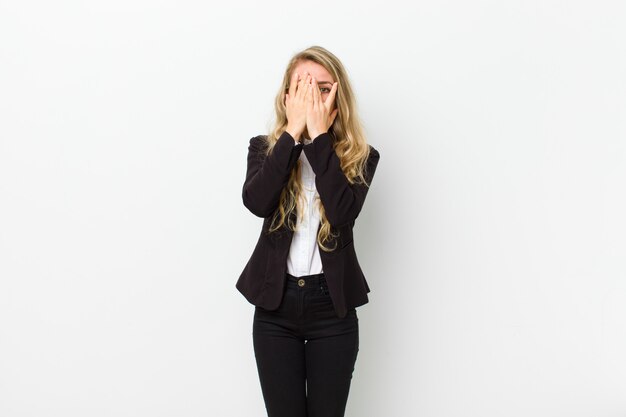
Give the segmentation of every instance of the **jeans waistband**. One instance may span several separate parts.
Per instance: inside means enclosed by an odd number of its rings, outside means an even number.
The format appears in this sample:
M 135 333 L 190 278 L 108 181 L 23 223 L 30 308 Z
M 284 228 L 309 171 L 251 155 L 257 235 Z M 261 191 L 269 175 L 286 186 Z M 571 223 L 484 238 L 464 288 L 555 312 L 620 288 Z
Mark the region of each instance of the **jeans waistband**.
M 313 288 L 317 289 L 326 285 L 326 281 L 324 273 L 300 276 L 296 277 L 286 272 L 287 280 L 287 285 L 291 287 L 304 288 Z

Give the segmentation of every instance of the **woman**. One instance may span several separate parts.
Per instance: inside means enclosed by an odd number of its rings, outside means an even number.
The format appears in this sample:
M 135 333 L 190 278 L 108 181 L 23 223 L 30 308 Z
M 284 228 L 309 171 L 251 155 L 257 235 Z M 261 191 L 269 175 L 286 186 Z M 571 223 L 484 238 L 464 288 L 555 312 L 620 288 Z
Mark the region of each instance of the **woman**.
M 358 262 L 353 243 L 353 226 L 364 202 L 379 159 L 379 152 L 367 143 L 357 114 L 354 96 L 343 65 L 332 53 L 318 46 L 312 46 L 295 55 L 289 63 L 275 101 L 276 122 L 270 133 L 249 139 L 246 176 L 242 192 L 243 204 L 254 214 L 264 219 L 258 242 L 236 285 L 237 289 L 255 306 L 253 325 L 253 343 L 260 382 L 268 417 L 338 417 L 344 415 L 350 384 L 359 347 L 357 307 L 368 302 L 369 287 Z

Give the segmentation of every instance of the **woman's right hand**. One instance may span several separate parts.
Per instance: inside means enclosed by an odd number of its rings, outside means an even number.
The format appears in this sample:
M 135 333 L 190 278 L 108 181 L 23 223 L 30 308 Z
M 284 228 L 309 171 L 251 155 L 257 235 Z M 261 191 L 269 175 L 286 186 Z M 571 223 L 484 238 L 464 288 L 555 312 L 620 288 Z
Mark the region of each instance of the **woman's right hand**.
M 304 77 L 300 78 L 298 73 L 294 72 L 292 76 L 288 92 L 285 97 L 286 115 L 288 123 L 286 130 L 297 142 L 306 128 L 307 99 L 310 94 L 312 94 L 311 75 L 305 72 Z

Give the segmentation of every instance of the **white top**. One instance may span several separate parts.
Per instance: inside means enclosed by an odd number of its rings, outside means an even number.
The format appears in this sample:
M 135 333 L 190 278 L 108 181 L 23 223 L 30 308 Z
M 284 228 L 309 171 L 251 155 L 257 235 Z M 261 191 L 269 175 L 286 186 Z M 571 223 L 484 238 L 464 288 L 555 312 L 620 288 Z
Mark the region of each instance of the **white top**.
M 299 276 L 318 274 L 323 272 L 317 240 L 317 234 L 320 221 L 319 210 L 316 201 L 320 199 L 316 189 L 315 180 L 315 175 L 303 150 L 299 157 L 301 164 L 301 171 L 300 178 L 306 203 L 304 206 L 304 214 L 301 221 L 299 214 L 297 217 L 296 229 L 291 244 L 287 260 L 287 270 L 290 275 Z M 308 144 L 312 140 L 304 138 L 304 144 Z

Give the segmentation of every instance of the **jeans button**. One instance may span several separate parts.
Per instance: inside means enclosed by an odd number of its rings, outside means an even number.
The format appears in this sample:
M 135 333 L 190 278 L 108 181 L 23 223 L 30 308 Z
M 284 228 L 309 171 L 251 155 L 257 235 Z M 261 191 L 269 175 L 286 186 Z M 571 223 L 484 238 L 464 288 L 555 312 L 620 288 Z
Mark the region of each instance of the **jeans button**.
M 298 281 L 298 285 L 301 287 L 303 287 L 305 284 L 305 280 L 303 279 L 299 279 Z

